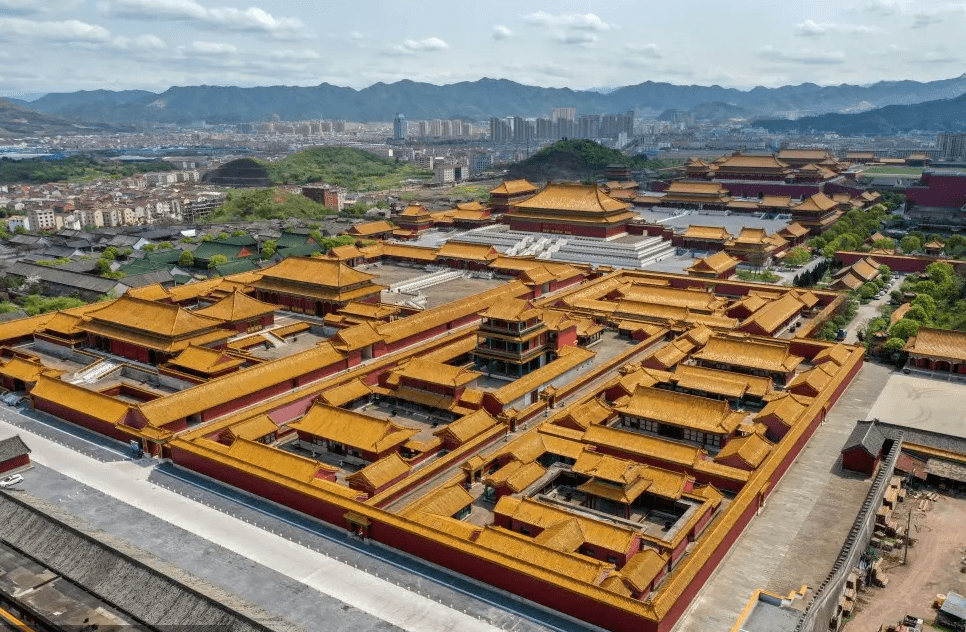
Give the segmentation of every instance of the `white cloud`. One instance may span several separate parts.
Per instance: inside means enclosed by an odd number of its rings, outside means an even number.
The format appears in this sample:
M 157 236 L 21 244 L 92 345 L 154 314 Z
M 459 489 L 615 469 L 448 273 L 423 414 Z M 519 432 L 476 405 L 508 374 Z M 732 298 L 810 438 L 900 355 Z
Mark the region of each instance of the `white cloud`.
M 238 52 L 238 48 L 231 44 L 215 42 L 196 41 L 187 46 L 181 46 L 178 50 L 182 53 L 188 56 L 196 56 L 203 57 L 233 55 Z
M 812 51 L 808 49 L 803 49 L 795 51 L 777 50 L 770 46 L 766 46 L 758 51 L 758 56 L 767 61 L 776 62 L 786 62 L 813 65 L 838 64 L 843 63 L 846 59 L 845 54 L 841 51 Z
M 89 43 L 103 43 L 110 40 L 111 34 L 109 30 L 101 26 L 77 20 L 53 21 L 35 21 L 19 18 L 0 18 L 0 40 L 14 36 L 19 36 L 35 38 L 39 41 L 78 42 Z
M 78 4 L 78 0 L 47 0 L 41 3 L 36 0 L 0 0 L 0 13 L 16 15 L 51 14 L 55 14 L 72 8 Z
M 269 55 L 270 59 L 283 62 L 296 62 L 317 60 L 322 58 L 317 52 L 307 49 L 301 50 L 280 50 L 272 51 Z
M 572 32 L 562 32 L 557 35 L 557 40 L 563 44 L 588 46 L 596 42 L 598 38 L 596 34 L 584 31 L 576 31 Z
M 296 18 L 276 18 L 261 8 L 255 7 L 244 9 L 229 7 L 206 8 L 193 0 L 111 0 L 98 5 L 103 12 L 114 18 L 137 20 L 166 20 L 196 22 L 201 25 L 238 32 L 262 33 L 281 38 L 304 37 L 308 36 L 306 28 L 302 21 Z
M 492 35 L 493 39 L 498 40 L 503 40 L 511 38 L 514 36 L 514 32 L 508 28 L 502 25 L 494 26 Z
M 146 34 L 132 39 L 122 36 L 114 39 L 113 43 L 116 48 L 123 50 L 154 51 L 161 51 L 167 49 L 167 45 L 164 40 L 152 34 Z
M 625 47 L 627 51 L 637 56 L 654 59 L 658 59 L 662 57 L 662 53 L 659 47 L 655 44 L 651 43 L 652 44 L 629 44 Z
M 442 39 L 435 37 L 431 37 L 420 40 L 414 40 L 408 39 L 399 45 L 392 46 L 385 54 L 396 56 L 413 55 L 420 52 L 430 52 L 448 49 L 449 45 Z
M 523 16 L 524 21 L 531 25 L 594 31 L 607 31 L 615 27 L 592 13 L 580 14 L 575 13 L 554 15 L 541 11 Z
M 847 25 L 832 23 L 817 23 L 811 20 L 807 20 L 804 22 L 796 25 L 794 30 L 797 36 L 814 38 L 818 38 L 836 34 L 842 34 L 853 35 L 883 33 L 882 29 L 876 26 L 860 25 Z
M 890 16 L 902 11 L 902 5 L 896 0 L 867 0 L 863 6 L 866 11 L 883 16 Z

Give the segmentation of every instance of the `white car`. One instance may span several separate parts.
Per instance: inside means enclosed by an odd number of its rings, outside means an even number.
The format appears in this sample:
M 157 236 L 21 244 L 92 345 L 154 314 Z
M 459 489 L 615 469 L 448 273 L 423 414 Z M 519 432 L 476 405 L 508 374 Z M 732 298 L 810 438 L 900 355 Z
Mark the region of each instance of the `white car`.
M 20 483 L 24 480 L 23 476 L 19 474 L 14 474 L 1 479 L 0 480 L 0 488 L 6 488 L 11 487 Z

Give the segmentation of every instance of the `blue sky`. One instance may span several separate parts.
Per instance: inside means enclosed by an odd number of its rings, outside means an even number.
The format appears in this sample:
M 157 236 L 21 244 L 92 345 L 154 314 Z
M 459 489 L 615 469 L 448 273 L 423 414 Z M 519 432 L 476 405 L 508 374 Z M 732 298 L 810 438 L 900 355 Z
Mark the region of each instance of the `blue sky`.
M 196 0 L 0 0 L 0 93 L 9 96 L 97 88 L 163 90 L 172 85 L 315 85 L 324 82 L 355 87 L 406 79 L 442 84 L 488 77 L 505 78 L 533 85 L 581 88 L 628 85 L 648 80 L 748 88 L 758 85 L 865 83 L 891 79 L 931 80 L 958 76 L 966 70 L 966 2 L 851 0 L 794 3 L 771 0 L 661 2 L 617 0 L 605 3 L 490 0 L 484 3 L 363 1 L 355 2 L 249 0 L 245 3 Z

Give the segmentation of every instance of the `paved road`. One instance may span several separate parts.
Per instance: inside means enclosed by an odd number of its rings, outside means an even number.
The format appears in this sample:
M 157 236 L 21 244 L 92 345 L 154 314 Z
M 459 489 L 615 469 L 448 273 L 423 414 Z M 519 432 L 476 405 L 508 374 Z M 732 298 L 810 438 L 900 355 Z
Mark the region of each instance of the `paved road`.
M 457 630 L 581 631 L 584 627 L 397 552 L 351 540 L 345 532 L 175 467 L 145 458 L 134 462 L 121 444 L 63 423 L 32 419 L 0 407 L 0 437 L 19 432 L 31 448 L 35 468 L 25 473 L 25 489 L 96 527 L 143 549 L 249 602 L 309 630 Z
M 725 632 L 731 629 L 755 589 L 764 589 L 785 594 L 805 584 L 815 587 L 824 579 L 838 555 L 871 484 L 871 480 L 842 471 L 840 461 L 840 451 L 857 420 L 865 418 L 891 374 L 889 367 L 866 363 L 768 498 L 765 506 L 744 531 L 677 625 L 673 628 L 674 632 Z
M 857 310 L 856 316 L 846 328 L 847 334 L 845 342 L 852 344 L 858 344 L 858 333 L 865 330 L 870 320 L 879 316 L 879 310 L 891 300 L 889 293 L 893 290 L 899 287 L 900 281 L 896 281 L 896 277 L 894 276 L 894 281 L 886 287 L 884 296 L 878 299 L 874 299 L 865 305 L 860 304 Z

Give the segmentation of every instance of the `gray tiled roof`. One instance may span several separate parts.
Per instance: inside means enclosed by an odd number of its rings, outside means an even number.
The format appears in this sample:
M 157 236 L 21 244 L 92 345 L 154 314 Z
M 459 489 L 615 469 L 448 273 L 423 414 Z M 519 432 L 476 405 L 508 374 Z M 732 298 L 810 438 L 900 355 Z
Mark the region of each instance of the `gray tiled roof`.
M 878 456 L 886 439 L 882 432 L 880 432 L 875 421 L 858 421 L 842 449 L 844 451 L 856 448 L 861 447 L 873 456 Z
M 30 453 L 31 451 L 22 440 L 19 435 L 0 440 L 0 463 L 4 462 L 17 457 Z

